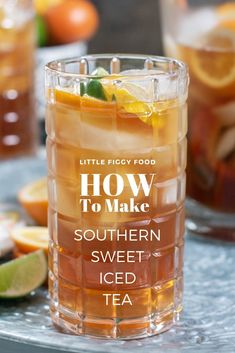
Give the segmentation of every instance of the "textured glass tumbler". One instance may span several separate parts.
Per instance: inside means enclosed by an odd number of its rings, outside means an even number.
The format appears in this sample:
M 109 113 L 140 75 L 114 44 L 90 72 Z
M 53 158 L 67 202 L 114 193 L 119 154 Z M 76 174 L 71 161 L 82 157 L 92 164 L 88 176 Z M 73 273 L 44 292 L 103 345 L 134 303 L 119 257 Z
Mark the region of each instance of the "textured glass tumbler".
M 129 339 L 150 336 L 168 329 L 177 319 L 182 308 L 185 178 L 186 156 L 187 110 L 186 104 L 188 85 L 187 69 L 183 63 L 161 57 L 97 55 L 52 62 L 46 67 L 47 116 L 46 120 L 47 138 L 50 243 L 49 250 L 49 284 L 51 303 L 51 316 L 54 323 L 66 331 L 76 334 L 107 338 Z
M 163 39 L 166 55 L 173 56 L 187 63 L 189 67 L 190 79 L 189 102 L 189 120 L 187 189 L 188 201 L 186 205 L 187 213 L 187 228 L 191 233 L 220 240 L 235 241 L 235 0 L 161 0 L 163 27 Z

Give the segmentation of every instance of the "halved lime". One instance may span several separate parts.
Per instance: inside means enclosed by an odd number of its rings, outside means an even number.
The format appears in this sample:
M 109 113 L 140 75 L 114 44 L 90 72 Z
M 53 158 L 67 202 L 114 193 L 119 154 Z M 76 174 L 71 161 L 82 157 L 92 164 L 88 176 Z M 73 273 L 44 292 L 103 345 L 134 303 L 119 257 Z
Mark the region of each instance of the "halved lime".
M 3 264 L 0 267 L 0 298 L 16 298 L 24 296 L 28 294 L 40 286 L 44 283 L 47 277 L 47 262 L 46 257 L 43 250 L 39 250 L 30 254 Z

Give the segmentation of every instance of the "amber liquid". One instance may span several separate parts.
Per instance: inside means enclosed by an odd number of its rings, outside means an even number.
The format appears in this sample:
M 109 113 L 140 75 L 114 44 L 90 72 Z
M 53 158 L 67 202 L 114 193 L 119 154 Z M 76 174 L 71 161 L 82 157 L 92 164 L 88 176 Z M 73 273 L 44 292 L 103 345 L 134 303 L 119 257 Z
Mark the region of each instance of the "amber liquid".
M 231 117 L 232 104 L 229 112 L 225 109 L 235 101 L 235 77 L 228 83 L 216 88 L 207 83 L 206 76 L 203 80 L 203 72 L 199 74 L 194 65 L 202 65 L 204 72 L 212 78 L 222 81 L 224 73 L 233 62 L 234 67 L 230 69 L 235 71 L 235 54 L 233 50 L 229 49 L 219 49 L 220 42 L 215 41 L 215 48 L 205 48 L 197 49 L 187 46 L 179 46 L 180 58 L 189 64 L 191 80 L 189 102 L 189 131 L 188 164 L 187 192 L 192 198 L 212 208 L 222 212 L 235 212 L 235 118 Z M 217 75 L 221 72 L 221 78 Z
M 18 28 L 5 29 L 0 27 L 0 38 L 1 42 L 0 47 L 0 159 L 31 154 L 35 152 L 37 141 L 37 127 L 35 114 L 34 97 L 34 90 L 33 86 L 34 82 L 33 76 L 34 62 L 35 39 L 34 32 L 34 24 L 31 20 Z
M 187 127 L 185 106 L 165 102 L 159 113 L 158 122 L 155 126 L 148 125 L 133 115 L 128 115 L 118 110 L 115 103 L 99 103 L 89 106 L 82 98 L 80 108 L 76 102 L 76 96 L 68 95 L 61 100 L 54 90 L 54 100 L 48 104 L 47 119 L 47 128 L 48 138 L 47 143 L 49 174 L 49 226 L 51 239 L 49 256 L 51 308 L 53 321 L 65 330 L 80 334 L 95 336 L 118 338 L 142 337 L 163 331 L 170 326 L 182 308 L 182 275 L 183 257 L 185 168 L 186 162 L 186 143 L 185 136 Z M 141 191 L 135 201 L 139 203 L 148 202 L 151 210 L 147 213 L 128 212 L 124 213 L 93 212 L 82 213 L 80 203 L 80 174 L 100 173 L 102 182 L 106 174 L 117 173 L 125 178 L 128 173 L 139 174 L 140 170 L 149 177 L 152 173 L 156 174 L 154 185 L 148 198 Z M 106 228 L 129 233 L 131 229 L 135 229 L 137 233 L 142 230 L 161 232 L 161 240 L 135 241 L 120 239 L 101 241 L 95 238 L 91 243 L 84 238 L 78 243 L 74 238 L 75 229 L 100 231 L 101 236 Z M 116 255 L 113 261 L 104 261 L 92 262 L 92 254 L 94 250 L 104 253 L 118 251 L 144 251 L 139 262 L 138 253 L 135 253 L 135 262 L 118 262 Z M 100 283 L 99 277 L 101 273 L 131 272 L 136 274 L 135 284 L 112 284 Z M 81 159 L 114 160 L 122 158 L 132 161 L 129 166 L 107 166 L 81 165 Z M 127 293 L 133 305 L 116 305 L 112 302 L 106 305 L 103 294 L 118 294 L 121 303 Z M 132 195 L 130 186 L 125 181 L 125 192 L 119 196 L 119 202 L 128 203 Z M 152 166 L 133 165 L 136 159 L 156 160 L 156 165 Z M 106 195 L 102 194 L 98 199 L 104 206 Z M 97 197 L 91 200 L 97 202 Z

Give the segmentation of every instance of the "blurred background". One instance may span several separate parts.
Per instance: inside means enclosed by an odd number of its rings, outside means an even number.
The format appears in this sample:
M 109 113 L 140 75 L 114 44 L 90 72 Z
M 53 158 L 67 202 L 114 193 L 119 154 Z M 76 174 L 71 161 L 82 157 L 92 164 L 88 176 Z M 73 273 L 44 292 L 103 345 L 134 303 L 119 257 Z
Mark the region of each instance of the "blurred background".
M 141 1 L 143 0 L 93 0 L 100 14 L 101 21 L 100 28 L 96 36 L 91 41 L 89 47 L 89 51 L 93 53 L 104 52 L 131 52 L 153 54 L 161 54 L 162 52 L 160 24 L 159 5 L 159 1 L 153 0 Z
M 36 155 L 37 151 L 44 152 L 45 132 L 45 97 L 44 67 L 49 62 L 67 57 L 80 57 L 89 53 L 135 53 L 155 55 L 164 55 L 181 60 L 188 64 L 190 76 L 189 105 L 188 183 L 187 190 L 192 199 L 220 211 L 232 213 L 231 229 L 227 229 L 228 220 L 219 221 L 219 234 L 224 233 L 226 238 L 234 238 L 235 184 L 235 67 L 234 53 L 235 43 L 235 0 L 97 0 L 0 0 L 0 159 Z M 213 225 L 208 230 L 218 227 Z

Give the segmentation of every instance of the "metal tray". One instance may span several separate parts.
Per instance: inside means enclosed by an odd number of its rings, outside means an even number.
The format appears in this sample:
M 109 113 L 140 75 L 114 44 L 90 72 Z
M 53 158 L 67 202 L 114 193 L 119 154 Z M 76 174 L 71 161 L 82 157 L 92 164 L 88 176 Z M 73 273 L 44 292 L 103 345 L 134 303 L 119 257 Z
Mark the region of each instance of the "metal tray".
M 52 326 L 49 315 L 48 296 L 45 287 L 39 290 L 24 299 L 16 301 L 0 301 L 0 353 L 49 353 L 62 352 L 95 353 L 120 353 L 126 350 L 130 353 L 192 353 L 200 352 L 205 353 L 235 353 L 235 248 L 228 244 L 201 241 L 187 236 L 186 241 L 185 266 L 185 281 L 184 310 L 180 322 L 169 331 L 158 336 L 139 340 L 127 341 L 97 340 L 84 337 L 78 337 L 61 333 Z M 20 159 L 8 162 L 1 162 L 0 169 L 0 204 L 8 203 L 17 208 L 15 196 L 18 189 L 24 184 L 46 174 L 46 163 L 43 157 L 32 159 Z

